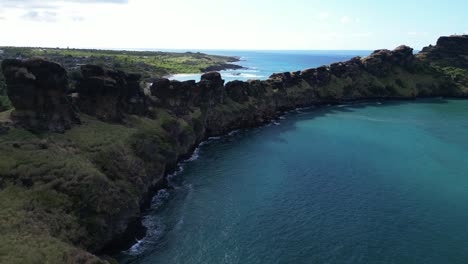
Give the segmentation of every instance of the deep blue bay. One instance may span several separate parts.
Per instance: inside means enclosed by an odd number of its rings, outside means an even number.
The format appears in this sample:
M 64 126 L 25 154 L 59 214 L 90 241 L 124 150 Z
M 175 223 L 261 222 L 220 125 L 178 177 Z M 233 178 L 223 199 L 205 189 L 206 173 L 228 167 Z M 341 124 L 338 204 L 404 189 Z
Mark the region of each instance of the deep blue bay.
M 396 263 L 466 263 L 468 259 L 468 132 L 468 100 L 426 99 L 409 102 L 377 102 L 306 109 L 286 114 L 278 123 L 250 130 L 242 130 L 227 136 L 210 140 L 201 146 L 191 161 L 182 164 L 183 171 L 171 178 L 172 190 L 161 190 L 154 199 L 152 208 L 147 212 L 144 222 L 149 229 L 148 236 L 130 250 L 120 255 L 119 260 L 124 263 Z

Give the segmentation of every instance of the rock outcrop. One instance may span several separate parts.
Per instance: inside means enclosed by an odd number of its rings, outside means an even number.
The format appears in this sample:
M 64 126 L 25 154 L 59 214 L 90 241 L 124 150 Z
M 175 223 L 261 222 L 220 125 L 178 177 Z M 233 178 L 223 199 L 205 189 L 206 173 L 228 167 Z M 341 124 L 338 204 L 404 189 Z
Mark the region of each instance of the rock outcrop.
M 180 81 L 169 80 L 164 78 L 155 80 L 151 88 L 151 94 L 157 98 L 158 98 L 159 106 L 169 108 L 173 110 L 177 113 L 184 114 L 191 107 L 210 106 L 223 103 L 225 95 L 224 82 L 221 78 L 221 75 L 217 72 L 210 72 L 202 75 L 199 83 L 192 81 L 178 82 Z
M 454 36 L 449 36 L 441 37 L 439 38 L 435 47 L 439 52 L 443 52 L 452 54 L 461 55 L 468 55 L 468 35 L 456 35 Z
M 5 77 L 7 85 L 7 93 L 15 109 L 10 116 L 16 124 L 30 130 L 39 132 L 44 131 L 63 132 L 74 124 L 79 124 L 80 121 L 73 108 L 67 95 L 68 84 L 67 73 L 60 65 L 40 59 L 32 59 L 27 61 L 11 60 L 3 60 L 2 65 L 3 73 Z
M 137 114 L 144 115 L 147 111 L 146 98 L 140 86 L 139 81 L 141 76 L 137 74 L 127 74 L 121 71 L 106 69 L 102 67 L 94 65 L 86 65 L 81 67 L 82 78 L 78 81 L 76 89 L 79 96 L 77 102 L 79 110 L 90 115 L 95 116 L 104 121 L 112 121 L 117 122 L 122 120 L 124 113 Z
M 418 55 L 421 59 L 436 63 L 437 64 L 443 66 L 457 67 L 459 68 L 468 69 L 468 35 L 454 35 L 456 36 L 440 37 L 435 46 L 430 46 L 423 48 L 421 52 Z
M 396 66 L 406 67 L 410 67 L 414 59 L 413 49 L 406 46 L 400 46 L 392 51 L 384 49 L 385 50 L 377 50 L 367 57 L 363 59 L 363 64 L 365 69 L 369 72 L 376 76 L 381 77 L 387 75 L 392 68 Z

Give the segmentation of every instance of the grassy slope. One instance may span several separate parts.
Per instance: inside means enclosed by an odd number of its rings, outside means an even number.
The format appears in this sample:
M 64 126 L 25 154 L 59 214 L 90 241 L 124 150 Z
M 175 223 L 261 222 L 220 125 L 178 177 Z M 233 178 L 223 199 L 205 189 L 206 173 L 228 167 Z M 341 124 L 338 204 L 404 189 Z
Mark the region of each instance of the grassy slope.
M 176 143 L 170 140 L 170 135 L 163 127 L 170 123 L 181 131 L 185 129 L 192 133 L 191 127 L 182 119 L 176 119 L 162 110 L 157 119 L 129 116 L 125 125 L 108 124 L 86 116 L 81 117 L 84 121 L 83 125 L 75 127 L 64 134 L 34 134 L 21 129 L 11 129 L 5 134 L 0 136 L 0 217 L 0 263 L 61 263 L 67 261 L 74 263 L 79 257 L 95 262 L 95 257 L 70 245 L 79 245 L 83 248 L 95 247 L 97 242 L 92 239 L 105 228 L 103 219 L 109 215 L 118 215 L 129 208 L 138 208 L 141 196 L 149 177 L 146 172 L 158 172 L 156 179 L 161 179 L 165 168 L 162 162 L 178 151 L 188 151 L 184 149 L 179 150 Z M 83 213 L 90 217 L 82 218 Z

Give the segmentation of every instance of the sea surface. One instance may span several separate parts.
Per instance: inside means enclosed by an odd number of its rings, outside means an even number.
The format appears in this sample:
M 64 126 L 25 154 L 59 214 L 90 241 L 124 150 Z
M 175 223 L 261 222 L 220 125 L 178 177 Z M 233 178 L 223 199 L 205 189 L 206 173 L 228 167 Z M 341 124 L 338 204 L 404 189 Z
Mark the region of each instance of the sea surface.
M 251 79 L 258 79 L 262 80 L 266 79 L 274 73 L 298 71 L 305 69 L 318 67 L 324 65 L 328 65 L 334 62 L 345 61 L 357 56 L 365 56 L 370 55 L 371 51 L 360 50 L 356 51 L 348 50 L 341 50 L 291 51 L 252 51 L 218 50 L 195 50 L 203 53 L 230 56 L 236 56 L 240 57 L 241 61 L 233 63 L 244 67 L 246 69 L 221 71 L 222 78 L 226 80 L 226 82 L 234 80 L 241 80 L 245 81 Z M 170 79 L 182 81 L 189 80 L 195 80 L 199 81 L 201 74 L 177 74 L 170 76 Z M 181 52 L 181 50 L 170 50 Z
M 311 263 L 468 263 L 468 100 L 426 99 L 412 102 L 374 102 L 297 110 L 264 127 L 238 131 L 224 137 L 211 139 L 203 144 L 190 160 L 180 165 L 184 169 L 169 178 L 174 190 L 162 190 L 154 197 L 152 207 L 145 216 L 144 223 L 149 229 L 148 236 L 117 257 L 122 263 L 207 264 L 234 263 L 242 264 Z

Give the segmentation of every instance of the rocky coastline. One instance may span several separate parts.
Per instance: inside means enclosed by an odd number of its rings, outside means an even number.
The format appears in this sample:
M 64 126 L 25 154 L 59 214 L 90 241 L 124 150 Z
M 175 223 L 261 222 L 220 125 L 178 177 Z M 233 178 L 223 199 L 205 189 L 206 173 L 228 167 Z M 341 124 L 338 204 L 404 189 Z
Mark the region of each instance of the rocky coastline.
M 105 263 L 113 260 L 101 254 L 128 245 L 138 232 L 142 235 L 139 218 L 155 191 L 166 186 L 165 176 L 177 168 L 177 163 L 191 154 L 198 144 L 209 137 L 223 135 L 233 130 L 261 125 L 275 119 L 285 111 L 301 107 L 343 103 L 364 100 L 409 100 L 421 97 L 468 97 L 468 36 L 441 37 L 436 46 L 430 47 L 415 55 L 410 47 L 400 46 L 393 50 L 378 50 L 364 58 L 357 57 L 347 61 L 302 71 L 273 74 L 268 80 L 234 81 L 225 84 L 218 72 L 209 72 L 202 75 L 200 82 L 157 79 L 147 91 L 140 86 L 141 75 L 92 65 L 82 66 L 80 77 L 74 89 L 69 89 L 67 71 L 58 64 L 41 59 L 19 60 L 3 60 L 2 67 L 7 86 L 7 92 L 15 110 L 0 113 L 0 154 L 7 158 L 0 163 L 0 199 L 17 201 L 14 205 L 2 204 L 2 211 L 10 213 L 0 215 L 1 228 L 7 231 L 0 235 L 2 241 L 23 236 L 1 249 L 10 251 L 8 258 L 28 263 L 40 256 L 39 261 L 53 263 Z M 34 254 L 18 254 L 22 250 L 28 250 Z M 31 237 L 39 239 L 26 242 Z

